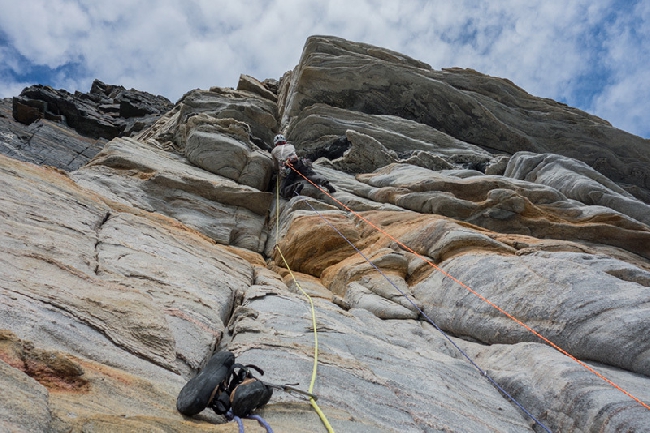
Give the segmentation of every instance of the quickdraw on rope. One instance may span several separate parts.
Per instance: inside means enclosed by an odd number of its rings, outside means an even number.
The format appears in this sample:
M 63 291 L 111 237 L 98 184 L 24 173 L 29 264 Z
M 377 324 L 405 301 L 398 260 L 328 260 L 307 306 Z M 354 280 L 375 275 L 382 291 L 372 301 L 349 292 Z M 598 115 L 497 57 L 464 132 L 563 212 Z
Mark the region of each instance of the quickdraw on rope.
M 317 375 L 318 357 L 318 341 L 317 326 L 315 310 L 312 298 L 305 292 L 297 280 L 281 250 L 277 242 L 279 234 L 279 208 L 280 204 L 279 189 L 279 175 L 278 178 L 276 188 L 276 243 L 275 247 L 280 255 L 295 284 L 301 292 L 308 300 L 310 305 L 313 331 L 314 337 L 314 358 L 311 381 L 308 391 L 310 395 L 309 400 L 311 405 L 319 416 L 324 425 L 329 433 L 334 433 L 333 429 L 326 417 L 316 402 L 316 399 L 312 395 Z
M 318 185 L 313 182 L 293 167 L 290 162 L 287 162 L 287 166 L 320 191 L 325 194 L 348 211 L 366 223 L 379 232 L 383 234 L 407 251 L 426 262 L 427 264 L 476 296 L 481 300 L 491 306 L 516 323 L 521 326 L 544 342 L 583 367 L 648 410 L 650 410 L 650 406 L 621 387 L 582 361 L 572 355 L 529 326 L 486 298 L 482 295 L 432 262 L 430 259 L 418 253 L 390 234 L 344 204 Z

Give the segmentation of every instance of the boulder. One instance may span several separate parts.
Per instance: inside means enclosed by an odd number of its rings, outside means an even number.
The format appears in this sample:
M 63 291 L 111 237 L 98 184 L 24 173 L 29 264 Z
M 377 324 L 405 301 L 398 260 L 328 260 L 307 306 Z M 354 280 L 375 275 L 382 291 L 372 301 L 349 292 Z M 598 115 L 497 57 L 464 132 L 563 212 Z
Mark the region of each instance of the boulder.
M 198 166 L 208 171 L 232 180 L 240 184 L 249 186 L 262 191 L 266 191 L 273 171 L 273 161 L 270 155 L 251 144 L 249 139 L 250 131 L 247 124 L 229 118 L 216 119 L 204 114 L 191 117 L 186 127 L 188 136 L 185 147 L 185 154 L 188 160 Z
M 351 147 L 342 156 L 331 162 L 334 168 L 347 173 L 367 173 L 372 172 L 379 168 L 386 166 L 397 160 L 397 154 L 387 149 L 377 140 L 367 135 L 359 133 L 353 130 L 346 130 L 346 139 L 351 143 Z

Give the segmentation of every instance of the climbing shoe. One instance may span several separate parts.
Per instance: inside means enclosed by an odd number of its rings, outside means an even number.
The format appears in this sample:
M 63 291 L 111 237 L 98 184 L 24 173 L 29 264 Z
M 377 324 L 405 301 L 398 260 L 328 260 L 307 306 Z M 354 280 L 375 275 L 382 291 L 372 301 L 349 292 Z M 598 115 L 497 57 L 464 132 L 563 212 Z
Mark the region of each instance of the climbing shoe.
M 270 399 L 273 393 L 273 389 L 261 381 L 253 377 L 248 377 L 234 389 L 230 396 L 230 400 L 232 412 L 235 416 L 243 417 L 249 415 L 255 409 L 265 405 Z
M 199 374 L 186 383 L 180 392 L 177 398 L 177 410 L 184 415 L 191 416 L 199 413 L 209 405 L 215 396 L 218 396 L 220 385 L 224 387 L 232 372 L 235 361 L 235 357 L 233 353 L 228 351 L 221 351 L 214 354 L 205 367 Z
M 220 415 L 224 415 L 229 411 L 231 406 L 230 403 L 230 396 L 228 392 L 223 390 L 219 389 L 216 396 L 212 400 L 208 406 L 216 413 Z

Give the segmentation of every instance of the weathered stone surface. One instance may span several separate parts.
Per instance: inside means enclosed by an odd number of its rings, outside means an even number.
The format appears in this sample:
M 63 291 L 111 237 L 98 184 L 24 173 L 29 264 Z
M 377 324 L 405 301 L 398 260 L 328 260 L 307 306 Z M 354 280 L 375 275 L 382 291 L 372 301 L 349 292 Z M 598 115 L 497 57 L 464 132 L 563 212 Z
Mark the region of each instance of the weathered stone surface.
M 624 394 L 584 368 L 549 347 L 533 343 L 521 343 L 513 345 L 474 346 L 468 349 L 486 369 L 492 377 L 512 390 L 513 396 L 519 401 L 526 402 L 528 407 L 541 407 L 539 418 L 551 431 L 626 431 L 641 432 L 646 431 L 650 421 L 650 412 Z M 588 366 L 647 402 L 650 397 L 648 393 L 650 379 L 600 364 L 588 362 Z M 546 384 L 557 384 L 557 386 L 540 387 L 535 382 L 537 377 L 543 377 Z M 535 376 L 528 374 L 531 370 L 536 372 Z
M 3 196 L 3 249 L 2 268 L 7 291 L 20 297 L 3 305 L 9 310 L 29 298 L 43 309 L 49 305 L 61 314 L 69 314 L 113 344 L 170 370 L 176 370 L 176 356 L 195 368 L 203 361 L 207 350 L 219 341 L 223 325 L 230 311 L 235 293 L 251 282 L 252 270 L 248 263 L 174 221 L 115 204 L 108 205 L 96 196 L 80 189 L 60 174 L 34 169 L 15 177 L 2 176 L 9 195 Z M 52 315 L 44 311 L 24 316 L 21 321 L 25 325 L 39 321 L 39 315 Z M 18 308 L 6 317 L 5 326 L 26 312 Z M 41 327 L 28 331 L 29 339 L 42 341 Z M 46 206 L 47 197 L 54 194 L 58 197 L 56 206 Z M 3 158 L 3 172 L 12 171 L 12 162 Z M 84 348 L 83 355 L 97 354 L 95 349 Z M 67 345 L 62 335 L 58 344 Z M 21 215 L 32 215 L 26 222 Z M 27 181 L 31 188 L 20 187 Z M 77 338 L 69 337 L 78 345 Z
M 550 186 L 558 190 L 571 199 L 577 200 L 588 205 L 599 205 L 608 207 L 631 217 L 650 226 L 650 206 L 638 200 L 605 176 L 580 161 L 554 154 L 535 154 L 528 152 L 518 152 L 511 159 L 503 176 L 539 183 Z
M 404 295 L 413 297 L 405 280 L 408 273 L 408 261 L 405 256 L 390 249 L 366 250 L 364 255 L 370 262 L 359 256 L 353 256 L 330 268 L 322 274 L 323 281 L 333 293 L 340 296 L 348 308 L 364 308 L 380 318 L 385 319 L 416 319 L 419 315 L 419 305 L 411 303 Z
M 46 103 L 36 100 L 23 99 L 18 97 L 13 97 L 13 119 L 24 124 L 30 124 L 37 120 L 44 118 L 44 113 L 46 110 Z
M 0 430 L 8 432 L 24 433 L 46 431 L 50 430 L 52 419 L 48 406 L 48 392 L 46 388 L 19 370 L 7 364 L 4 360 L 0 359 L 0 382 L 3 391 L 0 395 Z M 4 345 L 2 339 L 0 345 Z
M 600 256 L 563 252 L 542 252 L 516 257 L 468 254 L 451 259 L 441 264 L 442 268 L 469 286 L 480 290 L 481 294 L 578 358 L 600 362 L 650 376 L 650 299 L 647 282 L 650 274 L 623 262 Z M 537 341 L 536 337 L 475 296 L 469 296 L 469 291 L 439 273 L 434 273 L 414 288 L 414 295 L 424 304 L 426 312 L 442 327 L 457 335 L 466 335 L 487 343 L 515 343 L 519 341 Z M 488 328 L 481 325 L 490 322 Z
M 252 187 L 262 191 L 266 191 L 273 169 L 273 162 L 268 152 L 261 151 L 249 141 L 250 131 L 247 125 L 232 119 L 215 119 L 203 114 L 191 117 L 188 123 L 186 129 L 188 135 L 185 148 L 185 155 L 189 161 L 206 170 L 233 180 L 238 183 Z
M 194 228 L 219 243 L 245 248 L 255 251 L 262 251 L 266 241 L 265 219 L 272 195 L 229 180 L 188 164 L 185 159 L 134 140 L 125 138 L 114 140 L 87 166 L 72 174 L 72 178 L 80 184 L 114 200 L 132 205 L 147 211 L 155 211 L 172 217 Z
M 297 149 L 308 155 L 313 153 L 325 143 L 332 140 L 332 136 L 343 136 L 350 130 L 373 137 L 388 149 L 397 153 L 399 157 L 408 158 L 418 151 L 426 151 L 448 162 L 450 169 L 454 163 L 476 165 L 490 160 L 490 154 L 481 148 L 456 139 L 427 125 L 390 115 L 372 115 L 317 103 L 306 108 L 293 118 L 288 126 L 288 137 L 295 144 Z
M 57 432 L 236 431 L 236 425 L 206 409 L 192 418 L 176 412 L 176 395 L 217 348 L 234 351 L 238 362 L 258 364 L 268 382 L 308 389 L 314 365 L 314 326 L 318 333 L 319 349 L 315 387 L 319 405 L 337 432 L 542 431 L 526 413 L 500 393 L 485 373 L 552 431 L 593 432 L 645 431 L 650 411 L 631 396 L 650 403 L 650 294 L 650 232 L 643 203 L 632 200 L 648 189 L 622 182 L 634 150 L 637 162 L 649 158 L 644 143 L 608 126 L 606 122 L 557 103 L 532 97 L 511 83 L 467 70 L 434 71 L 425 64 L 388 50 L 327 37 L 309 38 L 301 64 L 279 81 L 242 76 L 237 89 L 192 90 L 148 128 L 130 138 L 113 138 L 91 162 L 68 173 L 0 156 L 0 384 L 0 430 Z M 278 199 L 268 181 L 269 142 L 277 131 L 287 134 L 301 154 L 314 158 L 314 169 L 338 190 L 328 195 L 310 186 L 289 201 Z M 46 112 L 29 127 L 11 120 L 9 99 L 0 111 L 0 146 L 18 158 L 32 151 L 22 143 L 46 136 L 53 150 L 49 158 L 74 166 L 90 153 L 68 158 L 53 149 L 77 149 L 83 139 Z M 325 431 L 321 421 L 303 396 L 278 391 L 260 412 L 276 431 L 304 432 Z M 147 103 L 135 97 L 116 101 L 123 87 L 96 84 L 87 99 L 112 117 L 144 114 Z M 604 170 L 560 155 L 558 144 L 589 158 L 605 158 Z M 585 364 L 580 364 L 550 347 L 524 327 L 535 329 Z M 596 369 L 631 394 L 626 395 L 585 368 Z M 254 420 L 244 420 L 246 431 L 263 431 Z M 44 150 L 34 149 L 30 161 L 40 163 Z M 522 322 L 516 322 L 489 305 L 490 301 Z M 313 297 L 314 323 L 306 293 Z
M 169 431 L 183 431 L 190 426 L 175 411 L 175 397 L 183 382 L 178 373 L 199 367 L 220 340 L 236 294 L 252 283 L 252 265 L 236 254 L 236 250 L 215 245 L 205 237 L 174 220 L 109 201 L 80 188 L 63 175 L 53 170 L 36 168 L 0 156 L 2 187 L 1 240 L 0 329 L 8 329 L 27 345 L 57 356 L 35 357 L 49 364 L 46 369 L 27 367 L 27 373 L 45 371 L 45 376 L 32 376 L 50 390 L 66 377 L 65 369 L 51 367 L 52 359 L 80 358 L 75 363 L 83 370 L 81 383 L 73 382 L 66 391 L 34 398 L 28 405 L 45 405 L 49 412 L 33 417 L 34 431 L 48 431 L 35 426 L 48 424 L 51 412 L 53 431 L 93 424 L 100 413 L 117 413 L 148 418 L 136 423 L 119 417 L 105 421 L 105 431 L 121 431 L 129 426 L 178 425 Z M 16 414 L 27 410 L 26 402 L 13 399 L 1 407 Z M 9 362 L 18 350 L 10 350 L 0 346 L 0 358 Z M 23 392 L 42 392 L 22 385 Z M 13 373 L 1 377 L 21 377 Z M 19 354 L 18 359 L 24 361 L 27 357 Z
M 644 189 L 650 188 L 650 160 L 648 156 L 648 141 L 612 127 L 604 120 L 553 101 L 534 97 L 507 80 L 494 78 L 470 70 L 454 69 L 435 71 L 425 64 L 387 50 L 332 37 L 312 36 L 307 41 L 299 64 L 287 79 L 290 83 L 282 113 L 282 125 L 287 124 L 315 103 L 324 103 L 334 107 L 376 115 L 394 115 L 428 125 L 467 143 L 511 154 L 524 150 L 539 153 L 551 152 L 582 160 L 614 181 L 632 184 Z
M 500 431 L 531 431 L 528 421 L 509 404 L 496 406 L 485 403 L 493 398 L 500 399 L 496 390 L 465 362 L 456 358 L 447 342 L 431 331 L 432 327 L 413 321 L 383 321 L 359 308 L 346 313 L 326 301 L 314 299 L 320 324 L 318 337 L 320 350 L 317 387 L 318 403 L 336 431 L 397 431 L 414 432 L 443 429 L 464 432 L 479 431 L 494 428 Z M 251 289 L 246 294 L 242 308 L 250 312 L 233 322 L 233 338 L 229 346 L 242 362 L 267 366 L 266 379 L 274 383 L 298 382 L 306 384 L 311 377 L 313 341 L 308 304 L 305 299 L 287 292 L 264 293 Z M 298 397 L 279 392 L 274 394 L 273 404 L 267 406 L 262 415 L 273 424 L 280 416 L 277 412 L 283 409 L 282 403 L 295 402 Z M 297 419 L 303 424 L 294 431 L 320 431 L 323 427 L 318 418 L 314 415 Z M 339 410 L 350 414 L 345 418 L 338 417 Z M 461 405 L 456 404 L 459 398 L 469 403 Z
M 353 242 L 359 239 L 354 223 L 340 211 L 326 211 L 327 219 L 323 220 L 312 212 L 306 211 L 294 211 L 287 217 L 292 220 L 287 223 L 286 233 L 278 244 L 279 248 L 274 251 L 273 258 L 276 263 L 282 264 L 283 260 L 280 255 L 280 250 L 289 262 L 292 269 L 319 277 L 324 269 L 346 258 L 350 253 L 350 247 L 347 242 L 331 229 L 331 225 L 335 226 L 340 232 Z M 319 241 L 315 244 L 307 239 L 314 237 L 314 233 L 318 233 Z M 311 250 L 309 254 L 304 253 L 305 245 Z
M 278 268 L 277 270 L 285 274 L 283 280 L 289 290 L 296 294 L 301 295 L 303 292 L 312 297 L 316 297 L 326 299 L 330 301 L 333 299 L 333 295 L 331 291 L 326 288 L 318 279 L 309 275 L 295 272 L 291 274 L 282 269 Z
M 397 161 L 397 154 L 387 149 L 377 140 L 367 135 L 359 133 L 353 130 L 346 130 L 346 139 L 351 143 L 351 147 L 345 152 L 341 158 L 335 159 L 332 163 L 333 167 L 341 171 L 348 173 L 368 173 Z
M 184 149 L 186 140 L 189 135 L 185 125 L 192 116 L 203 113 L 218 119 L 233 119 L 249 126 L 251 135 L 258 138 L 268 149 L 277 130 L 276 105 L 273 101 L 268 100 L 251 93 L 219 88 L 214 87 L 207 91 L 195 90 L 185 95 L 180 102 L 180 111 L 177 123 L 180 132 L 177 144 L 179 148 Z
M 402 161 L 400 161 L 404 163 L 426 168 L 430 170 L 436 170 L 434 171 L 454 169 L 451 163 L 437 155 L 430 153 L 430 152 L 418 150 L 413 152 L 410 156 Z
M 620 247 L 650 259 L 650 232 L 648 226 L 611 209 L 599 206 L 584 206 L 569 200 L 558 190 L 545 185 L 497 176 L 472 176 L 464 179 L 453 176 L 403 164 L 393 164 L 370 174 L 359 174 L 356 178 L 376 188 L 367 191 L 367 199 L 386 202 L 418 212 L 439 214 L 466 221 L 499 232 L 525 234 L 543 238 L 566 239 L 606 244 Z
M 248 91 L 256 94 L 266 99 L 276 102 L 277 101 L 277 97 L 275 93 L 277 92 L 277 88 L 273 92 L 272 86 L 268 85 L 265 83 L 259 81 L 253 77 L 241 73 L 238 83 L 237 90 L 244 91 Z
M 490 175 L 503 175 L 507 168 L 510 158 L 506 156 L 498 156 L 487 165 L 485 170 L 485 174 Z

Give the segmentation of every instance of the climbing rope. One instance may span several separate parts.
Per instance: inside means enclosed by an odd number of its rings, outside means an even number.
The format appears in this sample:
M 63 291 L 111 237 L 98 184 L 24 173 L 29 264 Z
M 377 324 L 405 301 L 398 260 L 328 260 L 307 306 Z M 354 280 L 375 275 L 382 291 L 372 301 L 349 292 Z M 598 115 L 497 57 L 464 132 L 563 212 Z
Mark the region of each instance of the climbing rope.
M 519 325 L 523 327 L 538 338 L 583 367 L 648 410 L 650 410 L 650 406 L 621 387 L 582 361 L 572 355 L 529 326 L 483 296 L 479 293 L 435 264 L 428 258 L 418 253 L 390 234 L 347 206 L 324 189 L 313 182 L 297 170 L 287 161 L 287 165 L 313 186 L 325 194 L 348 211 L 366 223 L 379 232 L 383 234 L 407 251 L 426 262 L 427 264 L 476 296 L 481 300 L 494 308 Z
M 377 271 L 381 274 L 386 281 L 390 284 L 432 325 L 473 365 L 478 371 L 502 393 L 517 406 L 528 416 L 548 433 L 552 433 L 545 425 L 534 416 L 520 403 L 504 389 L 479 366 L 475 362 L 472 358 L 449 337 L 423 310 L 419 308 L 413 300 L 402 290 L 378 267 L 355 245 L 339 230 L 332 224 L 306 200 L 302 201 L 307 204 L 312 210 L 318 214 L 321 219 L 336 232 Z
M 279 228 L 279 208 L 280 204 L 279 195 L 279 175 L 278 178 L 276 188 L 276 243 L 275 247 L 280 255 L 295 284 L 302 293 L 308 300 L 310 305 L 314 340 L 314 357 L 311 380 L 308 393 L 312 395 L 317 375 L 318 357 L 318 338 L 316 317 L 314 304 L 312 298 L 303 289 L 297 280 L 291 269 L 278 244 Z M 319 417 L 329 433 L 334 433 L 333 429 L 326 417 L 316 402 L 315 398 L 310 395 L 309 400 L 311 405 L 319 416 Z
M 273 431 L 270 425 L 259 415 L 249 414 L 246 418 L 255 420 L 266 429 L 267 433 L 273 433 Z
M 266 420 L 264 420 L 261 416 L 257 415 L 248 415 L 243 418 L 256 420 L 261 425 L 265 428 L 267 433 L 273 433 L 273 430 Z M 230 412 L 226 414 L 226 417 L 237 422 L 238 426 L 238 433 L 245 433 L 245 432 L 242 420 L 240 417 L 235 415 Z

